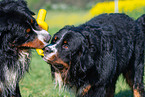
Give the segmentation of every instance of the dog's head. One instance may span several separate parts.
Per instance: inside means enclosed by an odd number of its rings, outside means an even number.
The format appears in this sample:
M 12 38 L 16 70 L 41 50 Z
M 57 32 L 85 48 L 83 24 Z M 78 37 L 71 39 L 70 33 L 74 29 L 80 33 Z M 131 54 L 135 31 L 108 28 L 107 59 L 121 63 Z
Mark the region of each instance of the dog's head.
M 63 81 L 70 80 L 78 83 L 82 80 L 79 80 L 85 78 L 84 76 L 86 76 L 86 72 L 88 72 L 90 68 L 92 68 L 94 64 L 94 58 L 96 58 L 95 55 L 97 51 L 97 45 L 96 47 L 97 42 L 94 35 L 89 31 L 85 30 L 88 28 L 79 27 L 67 26 L 62 29 L 54 35 L 50 45 L 46 46 L 44 49 L 44 55 L 43 59 L 52 66 L 55 70 L 55 72 L 61 73 L 61 78 L 62 76 Z M 72 78 L 69 78 L 70 77 Z
M 27 8 L 27 5 L 25 1 L 21 0 L 15 1 L 17 0 L 4 0 L 0 2 L 0 42 L 1 46 L 0 48 L 5 49 L 14 48 L 18 49 L 18 48 L 22 49 L 35 48 L 42 48 L 47 45 L 49 40 L 50 40 L 50 36 L 48 32 L 42 29 L 37 23 L 35 19 L 32 15 L 34 15 L 34 13 Z

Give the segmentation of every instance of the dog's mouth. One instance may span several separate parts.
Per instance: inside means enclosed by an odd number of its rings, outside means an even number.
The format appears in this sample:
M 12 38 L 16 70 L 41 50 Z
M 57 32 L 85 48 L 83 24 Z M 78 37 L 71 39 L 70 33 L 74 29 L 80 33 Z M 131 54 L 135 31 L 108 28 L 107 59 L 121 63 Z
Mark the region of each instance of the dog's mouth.
M 57 63 L 47 60 L 44 58 L 42 59 L 47 62 L 49 64 L 53 66 L 55 70 L 60 71 L 61 71 L 65 68 L 66 68 L 63 64 L 59 63 Z
M 60 59 L 55 57 L 53 60 L 49 60 L 44 57 L 43 56 L 43 60 L 47 62 L 48 64 L 52 65 L 55 69 L 55 70 L 59 71 L 63 71 L 68 69 L 69 65 L 65 62 Z
M 27 49 L 41 49 L 45 47 L 47 45 L 48 45 L 49 40 L 50 42 L 51 36 L 47 31 L 46 31 L 42 29 L 43 30 L 37 31 L 33 29 L 34 32 L 37 33 L 37 34 L 32 41 L 29 41 L 22 44 L 18 46 L 18 48 Z
M 40 40 L 36 38 L 35 40 L 34 38 L 34 40 L 23 44 L 19 46 L 18 47 L 18 48 L 23 49 L 41 49 L 46 45 L 40 41 Z
M 58 69 L 60 71 L 64 69 L 65 68 L 64 65 L 60 64 L 53 64 L 54 68 Z

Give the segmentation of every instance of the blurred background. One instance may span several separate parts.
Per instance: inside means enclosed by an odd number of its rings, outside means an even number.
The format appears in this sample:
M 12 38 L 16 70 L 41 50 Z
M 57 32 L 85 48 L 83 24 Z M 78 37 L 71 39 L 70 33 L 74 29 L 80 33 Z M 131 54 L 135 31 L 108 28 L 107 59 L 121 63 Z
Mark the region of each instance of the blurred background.
M 50 28 L 55 27 L 62 27 L 65 25 L 70 25 L 79 24 L 84 22 L 88 20 L 93 17 L 93 16 L 98 15 L 102 13 L 113 13 L 115 9 L 115 5 L 114 1 L 116 0 L 27 0 L 29 8 L 32 10 L 37 14 L 38 10 L 41 8 L 42 8 L 46 9 L 48 13 L 46 18 L 46 22 L 49 24 Z M 118 0 L 118 9 L 120 13 L 125 13 L 134 18 L 135 19 L 145 12 L 145 1 L 143 0 Z
M 74 25 L 76 26 L 87 21 L 93 17 L 103 13 L 114 13 L 115 11 L 115 5 L 114 0 L 27 0 L 28 7 L 33 11 L 35 12 L 35 19 L 37 16 L 38 10 L 42 8 L 47 10 L 47 15 L 45 21 L 49 24 L 49 28 L 48 32 L 53 36 L 57 31 L 66 25 Z M 23 97 L 75 97 L 73 93 L 69 90 L 65 89 L 60 90 L 59 92 L 58 86 L 56 86 L 54 81 L 52 80 L 51 75 L 49 64 L 45 63 L 42 59 L 36 52 L 37 51 L 33 50 L 29 73 L 27 73 L 24 77 L 22 81 L 21 79 L 20 85 L 22 96 Z M 125 13 L 134 19 L 136 19 L 140 16 L 145 13 L 145 1 L 143 0 L 118 0 L 118 12 L 121 13 Z M 125 79 L 124 79 L 121 74 L 118 81 L 117 81 L 115 93 L 115 97 L 133 97 L 132 92 L 129 87 L 126 83 Z

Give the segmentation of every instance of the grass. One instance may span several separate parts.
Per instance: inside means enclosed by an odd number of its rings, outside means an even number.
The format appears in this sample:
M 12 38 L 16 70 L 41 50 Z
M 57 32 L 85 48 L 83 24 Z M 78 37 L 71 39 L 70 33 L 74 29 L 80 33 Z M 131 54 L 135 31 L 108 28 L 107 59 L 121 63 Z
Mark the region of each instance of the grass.
M 40 56 L 34 51 L 33 50 L 33 55 L 32 57 L 31 64 L 30 68 L 31 66 L 29 73 L 26 74 L 23 80 L 21 80 L 20 84 L 21 94 L 22 92 L 22 97 L 74 97 L 74 94 L 67 91 L 68 90 L 60 91 L 59 91 L 58 87 L 54 88 L 55 86 L 54 82 L 53 82 L 51 77 L 50 68 L 48 64 L 44 62 Z M 132 97 L 132 92 L 131 92 L 129 87 L 125 82 L 125 81 L 122 76 L 120 76 L 118 82 L 117 80 L 116 91 L 116 96 L 114 97 L 123 97 L 121 96 L 128 97 Z
M 66 95 L 70 95 L 71 94 L 64 92 L 66 91 L 57 92 L 59 91 L 58 88 L 54 88 L 54 85 L 55 87 L 53 80 L 52 82 L 51 75 L 49 65 L 45 63 L 39 55 L 34 51 L 33 50 L 33 54 L 29 73 L 26 74 L 24 78 L 20 83 L 20 88 L 21 86 L 20 90 L 21 88 L 22 97 L 61 97 Z
M 59 91 L 58 87 L 54 88 L 55 86 L 54 82 L 52 81 L 50 69 L 49 65 L 43 61 L 41 57 L 37 54 L 35 50 L 33 50 L 32 55 L 32 59 L 31 61 L 29 73 L 26 73 L 26 74 L 20 83 L 20 86 L 22 97 L 74 97 L 74 94 L 66 90 L 62 91 Z M 55 33 L 61 28 L 65 25 L 70 25 L 74 24 L 77 25 L 86 21 L 91 18 L 88 13 L 87 11 L 75 12 L 60 12 L 48 11 L 47 17 L 46 20 L 49 26 L 49 33 L 53 36 L 54 32 Z M 126 83 L 122 76 L 122 74 L 119 78 L 119 80 L 117 81 L 115 93 L 115 97 L 133 97 L 132 93 L 129 87 Z M 132 17 L 136 18 L 137 17 L 134 13 Z M 129 14 L 131 14 L 130 12 Z M 145 83 L 145 80 L 144 81 Z

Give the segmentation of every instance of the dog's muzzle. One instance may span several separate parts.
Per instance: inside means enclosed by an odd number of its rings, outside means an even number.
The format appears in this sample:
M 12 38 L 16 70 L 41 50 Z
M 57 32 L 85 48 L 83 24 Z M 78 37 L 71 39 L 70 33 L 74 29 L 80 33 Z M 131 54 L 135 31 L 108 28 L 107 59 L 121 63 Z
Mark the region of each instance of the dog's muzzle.
M 42 29 L 43 30 L 37 31 L 33 29 L 34 32 L 37 33 L 37 36 L 40 41 L 43 41 L 41 42 L 45 45 L 44 46 L 48 45 L 49 40 L 50 42 L 51 36 L 47 31 Z
M 51 48 L 47 47 L 46 47 L 42 50 L 46 53 L 52 53 L 53 51 Z
M 48 62 L 54 61 L 56 58 L 58 54 L 56 47 L 56 45 L 50 45 L 52 44 L 48 45 L 43 48 L 44 54 L 44 55 L 43 59 Z
M 48 32 L 48 35 L 44 36 L 44 40 L 47 44 L 50 40 L 51 38 L 51 36 Z

